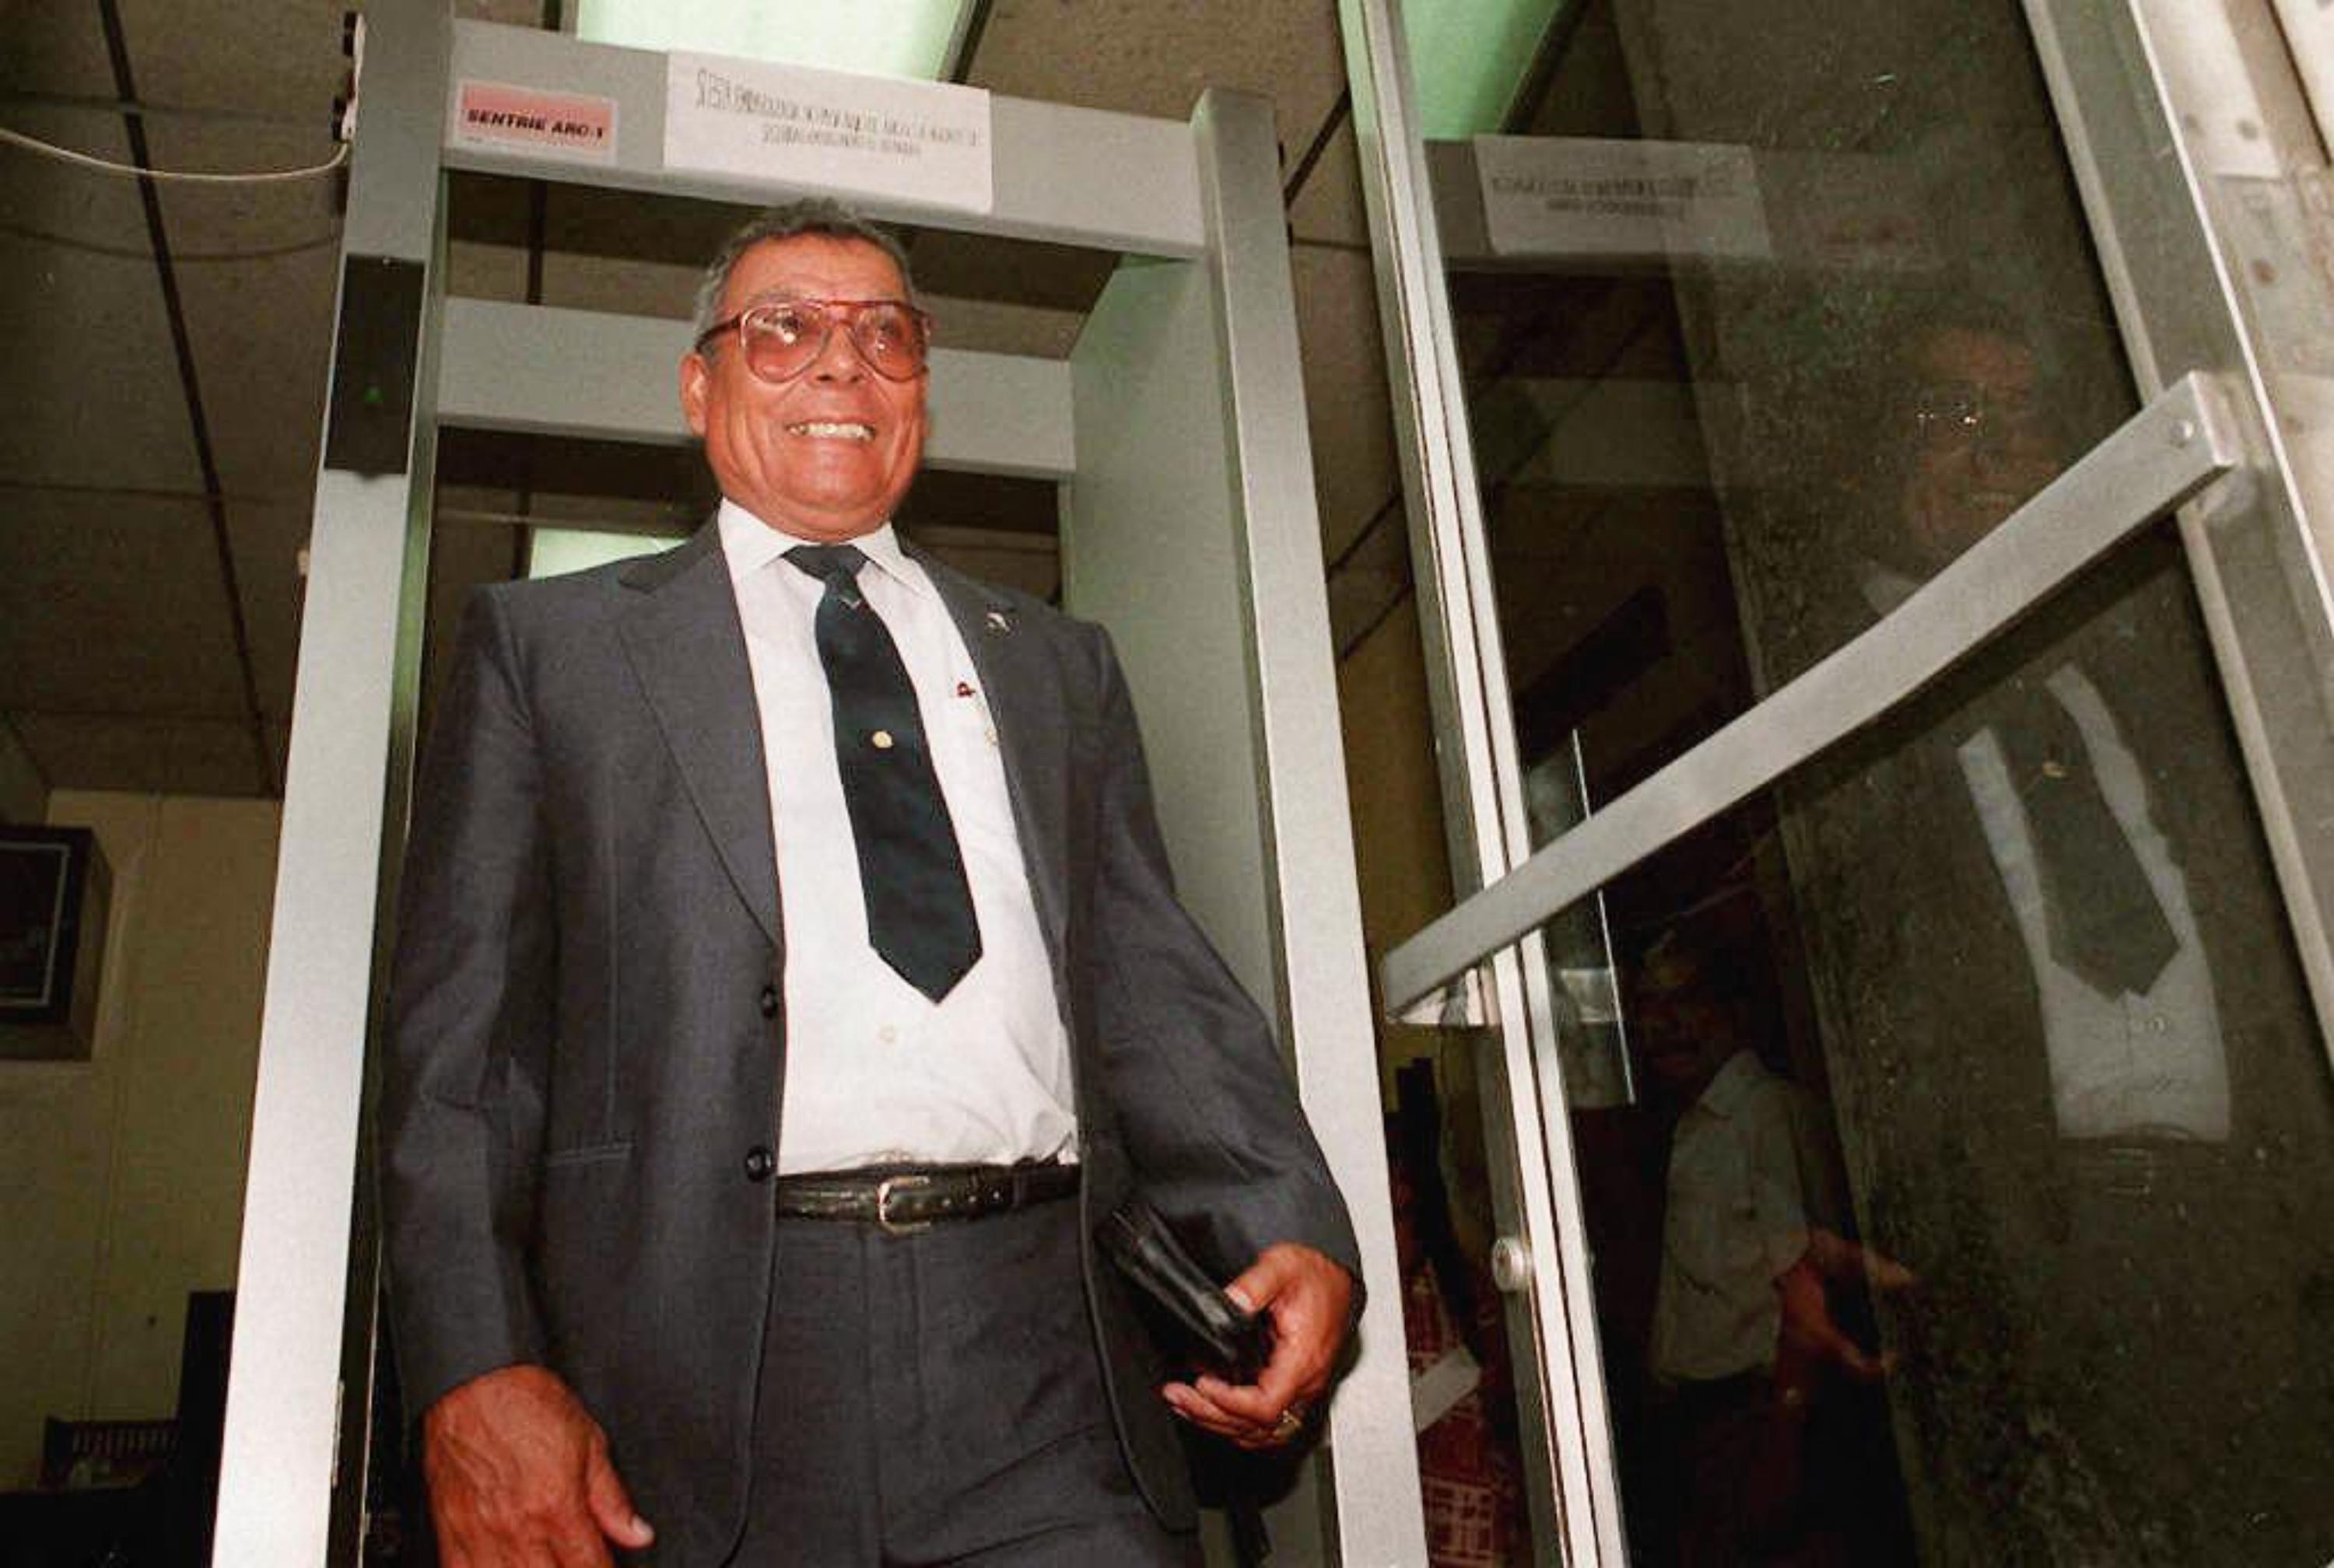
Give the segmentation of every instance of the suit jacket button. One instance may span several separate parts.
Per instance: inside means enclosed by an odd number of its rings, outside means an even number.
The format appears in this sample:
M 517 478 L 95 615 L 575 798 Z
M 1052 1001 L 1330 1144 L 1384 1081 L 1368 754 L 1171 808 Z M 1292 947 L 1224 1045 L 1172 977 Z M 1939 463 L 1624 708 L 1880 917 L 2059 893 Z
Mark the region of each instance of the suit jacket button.
M 749 1180 L 756 1183 L 767 1181 L 774 1174 L 776 1162 L 774 1153 L 768 1147 L 757 1145 L 747 1151 L 743 1161 L 744 1171 Z
M 773 986 L 766 985 L 759 993 L 758 1005 L 761 1015 L 767 1019 L 776 1017 L 779 1009 L 779 997 L 776 988 Z

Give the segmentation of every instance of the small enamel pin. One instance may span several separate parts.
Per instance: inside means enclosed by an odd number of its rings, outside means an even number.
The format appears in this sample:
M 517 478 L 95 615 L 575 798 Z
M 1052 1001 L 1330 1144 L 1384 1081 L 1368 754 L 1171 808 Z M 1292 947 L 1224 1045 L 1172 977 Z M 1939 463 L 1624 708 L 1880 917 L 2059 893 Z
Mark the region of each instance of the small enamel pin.
M 986 612 L 985 629 L 988 635 L 1002 637 L 1012 631 L 1012 623 L 1008 612 L 998 610 L 991 610 Z

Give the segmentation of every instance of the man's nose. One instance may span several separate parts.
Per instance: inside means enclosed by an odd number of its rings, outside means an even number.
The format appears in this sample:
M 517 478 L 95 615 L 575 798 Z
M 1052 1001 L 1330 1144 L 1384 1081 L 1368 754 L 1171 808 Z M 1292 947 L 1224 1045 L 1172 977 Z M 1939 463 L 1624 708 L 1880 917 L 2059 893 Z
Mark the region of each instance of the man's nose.
M 811 368 L 811 376 L 820 380 L 857 380 L 864 378 L 869 369 L 850 332 L 843 322 L 835 322 L 830 326 L 825 341 Z

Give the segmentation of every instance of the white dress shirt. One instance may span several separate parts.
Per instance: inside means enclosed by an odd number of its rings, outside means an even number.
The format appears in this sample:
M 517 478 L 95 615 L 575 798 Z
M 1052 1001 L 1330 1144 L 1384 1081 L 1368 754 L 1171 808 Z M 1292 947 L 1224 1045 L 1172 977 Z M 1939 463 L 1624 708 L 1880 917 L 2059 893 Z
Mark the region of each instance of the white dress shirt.
M 996 732 L 977 669 L 945 604 L 922 568 L 904 555 L 890 524 L 852 541 L 868 556 L 857 583 L 895 642 L 914 687 L 936 773 L 964 860 L 982 944 L 981 958 L 937 1005 L 901 978 L 869 945 L 856 849 L 835 755 L 830 697 L 815 637 L 815 616 L 825 585 L 782 558 L 798 543 L 725 498 L 717 523 L 744 628 L 766 755 L 784 934 L 786 1059 L 777 1150 L 781 1174 L 836 1170 L 882 1163 L 1003 1162 L 1073 1153 L 1075 1128 L 1067 1043 L 1013 816 Z
M 2042 681 L 2080 735 L 2102 796 L 2153 891 L 2178 948 L 2145 994 L 2106 995 L 2057 957 L 2049 943 L 2049 897 L 2045 883 L 2022 790 L 2034 783 L 2014 778 L 2000 736 L 1988 726 L 1960 744 L 1955 753 L 2036 977 L 2057 1128 L 2065 1138 L 2150 1137 L 2222 1141 L 2229 1136 L 2232 1111 L 2229 1072 L 2213 980 L 2185 879 L 2153 815 L 2145 770 L 2101 693 L 2077 663 L 2058 665 Z M 1918 585 L 1869 563 L 1863 573 L 1866 599 L 1885 615 Z
M 1766 1069 L 1752 1052 L 1741 1049 L 1731 1055 L 1676 1125 L 1669 1161 L 1663 1252 L 1652 1340 L 1653 1368 L 1664 1381 L 1710 1380 L 1770 1368 L 1774 1364 L 1780 1325 L 1780 1299 L 1776 1281 L 1807 1253 L 1810 1225 L 1828 1218 L 1805 1092 Z
M 2218 1141 L 2227 1139 L 2232 1121 L 2229 1074 L 2213 982 L 2185 880 L 2150 812 L 2144 772 L 2098 688 L 2074 663 L 2059 665 L 2043 681 L 2081 733 L 2101 794 L 2156 897 L 2178 948 L 2144 994 L 2107 995 L 2056 957 L 2050 947 L 2046 891 L 2029 815 L 1998 736 L 1988 727 L 1961 744 L 1957 755 L 2037 977 L 2057 1126 L 2069 1138 L 2158 1137 Z

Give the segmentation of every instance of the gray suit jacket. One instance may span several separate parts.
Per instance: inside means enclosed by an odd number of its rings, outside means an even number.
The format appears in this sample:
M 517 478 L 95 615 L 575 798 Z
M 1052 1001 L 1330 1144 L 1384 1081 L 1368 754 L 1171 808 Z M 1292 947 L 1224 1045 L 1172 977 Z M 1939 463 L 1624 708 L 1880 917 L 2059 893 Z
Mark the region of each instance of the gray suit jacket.
M 610 1433 L 615 1459 L 671 1563 L 718 1563 L 741 1523 L 775 1235 L 769 1186 L 747 1174 L 774 1139 L 785 1075 L 782 934 L 762 744 L 739 615 L 711 524 L 672 553 L 567 578 L 490 587 L 472 598 L 416 799 L 400 909 L 380 1140 L 392 1321 L 408 1409 L 418 1413 L 459 1382 L 512 1362 L 547 1364 L 566 1379 Z M 1154 1392 L 1151 1354 L 1117 1279 L 1092 1251 L 1092 1228 L 1138 1185 L 1227 1275 L 1274 1241 L 1303 1241 L 1360 1273 L 1346 1213 L 1298 1109 L 1265 1022 L 1175 899 L 1125 687 L 1104 634 L 1024 596 L 983 586 L 920 556 L 958 622 L 990 697 L 1029 879 L 1072 1044 L 1083 1162 L 1088 1292 L 1120 1434 L 1144 1496 L 1171 1525 L 1191 1520 L 1191 1496 L 1172 1421 Z

